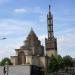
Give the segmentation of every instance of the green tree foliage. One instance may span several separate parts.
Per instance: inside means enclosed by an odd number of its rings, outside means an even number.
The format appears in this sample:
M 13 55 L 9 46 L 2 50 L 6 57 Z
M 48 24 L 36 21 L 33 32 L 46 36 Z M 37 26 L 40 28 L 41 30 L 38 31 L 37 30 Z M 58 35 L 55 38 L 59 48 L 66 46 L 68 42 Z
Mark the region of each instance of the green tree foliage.
M 66 56 L 62 58 L 59 54 L 57 57 L 52 56 L 51 58 L 50 56 L 50 60 L 48 70 L 50 72 L 56 72 L 60 69 L 62 69 L 66 67 L 73 67 L 74 65 L 72 58 L 70 56 Z
M 63 63 L 63 58 L 59 55 L 57 56 L 58 68 L 60 69 L 64 68 L 64 63 L 63 65 L 64 61 Z
M 71 56 L 65 56 L 64 58 L 63 56 L 64 67 L 73 67 L 74 65 L 73 61 Z
M 52 56 L 51 55 L 49 66 L 49 72 L 54 72 L 58 70 L 58 62 L 56 57 Z
M 6 65 L 6 61 L 8 65 L 12 65 L 11 60 L 9 58 L 5 58 L 1 60 L 3 61 L 0 62 L 1 67 L 2 66 Z

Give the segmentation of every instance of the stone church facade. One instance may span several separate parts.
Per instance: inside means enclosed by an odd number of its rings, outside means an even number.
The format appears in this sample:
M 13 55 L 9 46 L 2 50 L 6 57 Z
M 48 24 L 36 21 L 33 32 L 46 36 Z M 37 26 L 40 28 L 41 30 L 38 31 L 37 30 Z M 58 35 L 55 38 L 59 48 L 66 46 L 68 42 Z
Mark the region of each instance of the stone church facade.
M 41 45 L 41 42 L 42 41 L 38 40 L 38 38 L 32 28 L 26 39 L 24 42 L 24 45 L 19 48 L 21 49 L 15 49 L 16 53 L 16 56 L 11 56 L 11 60 L 13 64 L 14 65 L 18 65 L 27 64 L 40 66 L 45 68 L 47 65 L 49 59 L 47 58 L 50 58 L 52 55 L 56 56 L 57 54 L 57 40 L 54 36 L 53 31 L 53 17 L 50 10 L 50 5 L 49 7 L 49 11 L 47 15 L 47 22 L 48 34 L 48 38 L 45 38 L 45 47 Z M 45 52 L 44 51 L 46 51 L 46 55 Z

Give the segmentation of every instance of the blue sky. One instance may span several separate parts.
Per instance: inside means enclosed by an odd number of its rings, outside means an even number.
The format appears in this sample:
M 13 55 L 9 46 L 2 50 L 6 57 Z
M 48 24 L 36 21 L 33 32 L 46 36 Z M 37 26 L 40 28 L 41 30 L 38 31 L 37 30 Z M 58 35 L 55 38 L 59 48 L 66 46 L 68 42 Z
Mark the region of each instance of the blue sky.
M 51 11 L 53 15 L 54 29 L 54 34 L 57 39 L 58 51 L 59 54 L 63 56 L 67 55 L 71 55 L 74 59 L 75 57 L 75 0 L 0 0 L 0 39 L 4 37 L 8 38 L 5 40 L 0 40 L 0 58 L 8 57 L 14 55 L 15 55 L 15 50 L 16 48 L 20 48 L 21 45 L 23 45 L 23 41 L 25 40 L 27 36 L 30 31 L 31 27 L 33 28 L 37 36 L 38 36 L 42 43 L 40 43 L 44 45 L 45 36 L 46 38 L 47 36 L 47 15 L 49 3 L 51 6 Z

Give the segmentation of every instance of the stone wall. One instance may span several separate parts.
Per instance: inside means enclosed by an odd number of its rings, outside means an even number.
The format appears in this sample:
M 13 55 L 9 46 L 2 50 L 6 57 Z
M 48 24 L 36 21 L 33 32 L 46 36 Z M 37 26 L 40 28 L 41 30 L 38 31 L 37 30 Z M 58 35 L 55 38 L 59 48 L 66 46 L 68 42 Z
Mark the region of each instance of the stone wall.
M 9 66 L 8 75 L 30 75 L 30 71 L 31 73 L 30 69 L 30 65 L 19 65 L 15 66 Z M 3 71 L 4 67 L 2 66 L 0 66 L 0 75 L 4 75 Z M 6 75 L 6 74 L 5 73 L 5 75 Z
M 17 65 L 15 66 L 7 66 L 9 67 L 5 69 L 7 70 L 8 68 L 8 75 L 44 75 L 44 71 L 43 71 L 42 67 L 41 67 L 34 65 Z M 4 75 L 4 73 L 3 74 L 4 70 L 4 66 L 0 66 L 0 75 Z M 5 74 L 6 75 L 7 75 L 7 71 Z

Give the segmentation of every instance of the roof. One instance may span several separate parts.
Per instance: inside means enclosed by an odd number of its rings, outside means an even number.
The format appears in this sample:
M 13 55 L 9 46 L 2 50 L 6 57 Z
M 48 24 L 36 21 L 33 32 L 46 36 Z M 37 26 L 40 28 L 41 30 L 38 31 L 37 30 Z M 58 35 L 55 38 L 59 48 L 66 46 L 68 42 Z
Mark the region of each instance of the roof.
M 31 27 L 31 30 L 29 34 L 30 35 L 35 35 L 36 37 L 36 35 L 33 29 Z

